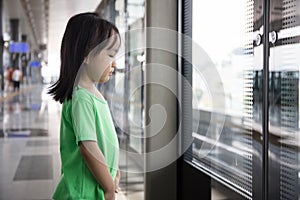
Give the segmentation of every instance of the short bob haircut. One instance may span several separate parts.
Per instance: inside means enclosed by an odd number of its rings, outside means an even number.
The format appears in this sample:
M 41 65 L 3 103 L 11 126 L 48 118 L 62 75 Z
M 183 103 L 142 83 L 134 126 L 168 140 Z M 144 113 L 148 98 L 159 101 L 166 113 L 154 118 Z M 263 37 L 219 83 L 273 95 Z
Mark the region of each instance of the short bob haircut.
M 62 103 L 66 100 L 72 99 L 73 88 L 77 74 L 84 60 L 94 48 L 101 44 L 102 45 L 107 39 L 115 34 L 120 38 L 119 31 L 114 25 L 107 21 L 103 19 L 96 13 L 82 13 L 74 16 L 70 18 L 67 24 L 65 32 L 62 40 L 61 51 L 61 64 L 60 75 L 58 81 L 51 85 L 48 93 L 53 96 L 54 100 L 58 101 Z

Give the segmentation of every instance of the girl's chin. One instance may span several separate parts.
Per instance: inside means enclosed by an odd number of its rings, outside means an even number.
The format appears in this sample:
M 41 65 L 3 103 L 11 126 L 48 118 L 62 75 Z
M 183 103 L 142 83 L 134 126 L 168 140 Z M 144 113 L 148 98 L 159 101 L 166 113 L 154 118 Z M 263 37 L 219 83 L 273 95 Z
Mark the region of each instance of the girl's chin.
M 110 78 L 110 76 L 108 76 L 104 79 L 101 79 L 97 82 L 99 83 L 103 83 L 107 82 Z

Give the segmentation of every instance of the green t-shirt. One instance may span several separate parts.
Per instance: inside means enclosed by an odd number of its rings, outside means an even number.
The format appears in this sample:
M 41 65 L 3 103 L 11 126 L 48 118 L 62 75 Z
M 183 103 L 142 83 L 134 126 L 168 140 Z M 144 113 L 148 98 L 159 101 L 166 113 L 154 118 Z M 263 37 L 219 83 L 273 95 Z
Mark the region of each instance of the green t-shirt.
M 60 132 L 60 151 L 62 166 L 62 172 L 60 180 L 53 195 L 53 199 L 60 200 L 104 200 L 104 194 L 103 190 L 89 170 L 82 157 L 78 145 L 79 141 L 89 140 L 96 141 L 105 158 L 111 174 L 114 180 L 118 168 L 119 146 L 117 137 L 109 108 L 107 102 L 95 96 L 85 89 L 77 85 L 74 90 L 72 98 L 73 99 L 63 102 Z

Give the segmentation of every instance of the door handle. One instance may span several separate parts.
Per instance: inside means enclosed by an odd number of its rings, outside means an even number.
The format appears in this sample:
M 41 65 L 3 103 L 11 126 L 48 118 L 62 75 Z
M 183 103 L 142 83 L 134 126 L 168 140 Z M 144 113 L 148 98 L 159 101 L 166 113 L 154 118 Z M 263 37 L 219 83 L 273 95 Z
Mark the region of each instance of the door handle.
M 278 38 L 278 33 L 275 31 L 273 31 L 269 33 L 269 42 L 273 44 L 275 44 L 277 42 Z M 258 45 L 262 44 L 262 36 L 261 34 L 257 34 L 254 39 L 254 42 L 256 46 L 260 46 Z
M 255 38 L 254 39 L 255 45 L 258 46 L 262 43 L 262 35 L 261 34 L 257 34 Z
M 278 35 L 276 31 L 273 31 L 269 33 L 269 42 L 272 42 L 270 43 L 275 44 L 278 39 Z

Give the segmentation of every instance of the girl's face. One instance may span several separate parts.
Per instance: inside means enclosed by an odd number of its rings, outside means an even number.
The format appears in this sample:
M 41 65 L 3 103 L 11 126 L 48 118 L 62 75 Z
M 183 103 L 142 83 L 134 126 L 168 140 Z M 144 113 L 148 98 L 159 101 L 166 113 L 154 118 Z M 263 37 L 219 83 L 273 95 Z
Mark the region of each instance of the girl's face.
M 102 50 L 102 51 L 92 58 L 90 60 L 88 63 L 87 69 L 88 75 L 93 82 L 97 82 L 102 83 L 107 82 L 112 74 L 116 66 L 115 59 L 115 57 L 118 51 L 120 42 L 119 39 L 112 47 L 108 49 L 106 48 Z

